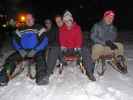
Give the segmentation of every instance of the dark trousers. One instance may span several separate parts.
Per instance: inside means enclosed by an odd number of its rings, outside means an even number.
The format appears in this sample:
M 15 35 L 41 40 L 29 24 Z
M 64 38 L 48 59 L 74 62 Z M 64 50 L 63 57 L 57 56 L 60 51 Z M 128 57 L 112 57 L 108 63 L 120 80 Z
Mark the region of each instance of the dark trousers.
M 59 59 L 60 62 L 63 63 L 64 63 L 63 59 L 62 58 L 61 51 L 59 47 L 60 46 L 49 46 L 48 49 L 48 53 L 47 62 L 48 70 L 48 74 L 51 75 L 53 71 L 57 61 Z
M 91 53 L 88 47 L 83 47 L 81 50 L 81 54 L 83 61 L 83 63 L 86 69 L 86 71 L 93 74 L 94 73 L 95 65 L 91 57 Z
M 63 64 L 65 62 L 63 57 L 64 53 L 65 52 L 61 50 L 60 47 L 56 46 L 52 46 L 48 47 L 48 54 L 47 61 L 48 71 L 49 75 L 52 74 L 53 71 L 56 64 L 57 59 L 59 59 L 59 61 Z M 79 53 L 80 56 L 82 56 L 84 66 L 85 66 L 86 71 L 93 74 L 95 65 L 94 65 L 93 61 L 91 57 L 90 51 L 87 47 L 83 47 Z
M 36 81 L 41 80 L 47 73 L 47 68 L 45 60 L 44 52 L 36 54 L 36 57 L 35 55 L 34 60 L 36 64 Z M 7 65 L 8 67 L 9 65 L 11 73 L 10 73 L 11 75 L 14 71 L 16 67 L 16 64 L 26 58 L 22 58 L 18 52 L 16 52 L 12 54 L 6 59 L 4 66 L 5 69 Z
M 93 75 L 95 65 L 94 65 L 93 61 L 91 57 L 90 50 L 89 51 L 88 47 L 82 47 L 80 50 L 76 49 L 78 50 L 74 49 L 69 49 L 65 48 L 64 51 L 62 48 L 61 51 L 62 54 L 61 55 L 67 54 L 67 52 L 69 56 L 69 53 L 72 54 L 72 51 L 75 52 L 74 54 L 77 52 L 82 58 L 84 66 L 87 72 L 92 73 Z

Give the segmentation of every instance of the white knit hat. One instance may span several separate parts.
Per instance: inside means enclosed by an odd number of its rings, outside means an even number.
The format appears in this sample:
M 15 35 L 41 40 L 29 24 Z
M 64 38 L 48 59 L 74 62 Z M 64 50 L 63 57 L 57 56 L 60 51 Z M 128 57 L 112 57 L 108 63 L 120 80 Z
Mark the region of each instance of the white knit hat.
M 63 21 L 67 21 L 71 20 L 73 23 L 73 18 L 71 13 L 68 11 L 66 11 L 63 16 Z

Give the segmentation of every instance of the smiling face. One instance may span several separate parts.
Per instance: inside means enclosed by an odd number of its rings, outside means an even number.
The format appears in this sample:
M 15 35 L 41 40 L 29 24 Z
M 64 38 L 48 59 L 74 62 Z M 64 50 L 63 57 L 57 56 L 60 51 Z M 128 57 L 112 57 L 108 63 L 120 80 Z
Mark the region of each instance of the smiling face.
M 63 24 L 64 24 L 62 19 L 61 16 L 57 16 L 55 19 L 55 21 L 57 25 L 59 28 L 63 26 Z
M 107 15 L 109 16 L 105 16 L 103 20 L 104 20 L 105 23 L 109 25 L 110 24 L 112 24 L 114 20 L 114 16 Z
M 73 24 L 73 21 L 71 20 L 64 20 L 65 25 L 68 27 L 69 30 L 72 26 Z
M 46 19 L 44 22 L 45 25 L 48 30 L 50 30 L 52 27 L 52 21 L 50 19 Z
M 34 24 L 34 19 L 32 15 L 30 14 L 28 14 L 26 18 L 26 25 L 29 26 L 33 26 Z

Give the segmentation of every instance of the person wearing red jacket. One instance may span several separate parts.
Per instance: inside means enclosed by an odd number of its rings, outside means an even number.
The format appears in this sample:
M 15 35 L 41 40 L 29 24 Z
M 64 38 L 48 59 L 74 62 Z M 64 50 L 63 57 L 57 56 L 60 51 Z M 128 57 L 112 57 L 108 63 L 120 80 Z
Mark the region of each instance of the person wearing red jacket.
M 83 36 L 80 26 L 74 22 L 72 15 L 69 11 L 66 11 L 63 16 L 63 20 L 64 24 L 63 26 L 59 28 L 59 42 L 61 49 L 62 55 L 63 55 L 65 51 L 66 54 L 69 50 L 70 53 L 70 50 L 78 50 L 79 55 L 83 58 L 83 63 L 85 66 L 86 74 L 89 78 L 90 80 L 95 81 L 96 81 L 96 79 L 93 74 L 94 72 L 94 65 L 91 58 L 90 53 L 88 48 L 83 45 Z
M 60 44 L 61 47 L 72 48 L 81 48 L 83 42 L 82 37 L 82 33 L 79 25 L 75 24 L 77 23 L 75 21 L 72 25 L 71 27 L 70 25 L 70 27 L 65 24 L 60 30 L 59 38 Z M 68 21 L 64 22 L 67 23 L 67 22 Z M 69 24 L 69 21 L 68 22 Z

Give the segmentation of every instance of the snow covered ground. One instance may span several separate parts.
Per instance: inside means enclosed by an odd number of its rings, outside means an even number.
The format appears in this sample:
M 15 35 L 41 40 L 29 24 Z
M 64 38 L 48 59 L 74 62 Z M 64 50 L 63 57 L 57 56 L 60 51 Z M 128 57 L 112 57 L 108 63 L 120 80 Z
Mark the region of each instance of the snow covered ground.
M 31 80 L 25 76 L 25 72 L 20 75 L 11 81 L 10 81 L 8 86 L 4 87 L 0 87 L 0 100 L 133 100 L 133 66 L 132 68 L 133 62 L 133 45 L 128 45 L 127 47 L 126 45 L 126 50 L 125 52 L 128 58 L 128 74 L 124 75 L 123 75 L 119 73 L 114 70 L 109 66 L 103 77 L 99 78 L 98 78 L 96 82 L 92 82 L 89 80 L 88 80 L 86 76 L 81 73 L 77 65 L 76 67 L 75 64 L 71 64 L 71 66 L 66 67 L 63 72 L 62 75 L 59 75 L 57 69 L 55 69 L 55 73 L 51 76 L 50 80 L 50 84 L 46 86 L 37 86 L 33 80 Z

